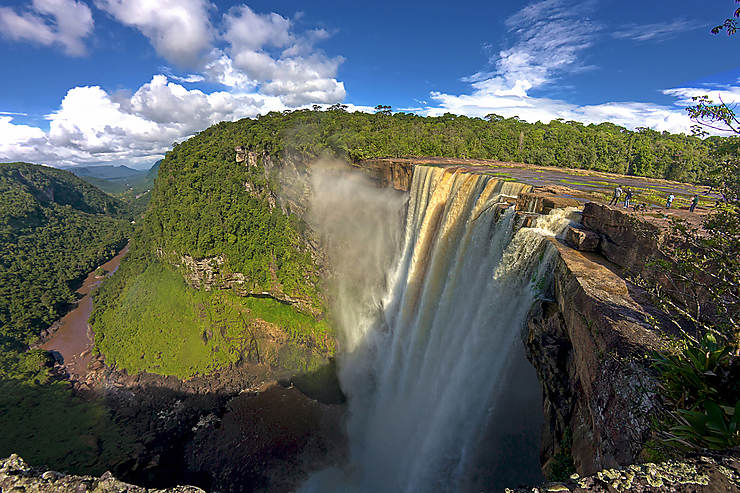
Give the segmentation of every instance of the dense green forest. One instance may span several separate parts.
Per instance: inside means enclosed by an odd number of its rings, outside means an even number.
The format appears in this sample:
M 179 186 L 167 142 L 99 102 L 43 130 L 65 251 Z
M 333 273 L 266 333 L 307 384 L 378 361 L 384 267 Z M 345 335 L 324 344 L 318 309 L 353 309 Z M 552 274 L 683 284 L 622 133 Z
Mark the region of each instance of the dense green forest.
M 76 299 L 75 290 L 90 271 L 114 255 L 126 242 L 132 232 L 125 205 L 66 171 L 24 163 L 0 164 L 0 455 L 5 456 L 12 452 L 21 453 L 37 463 L 52 463 L 82 471 L 89 467 L 100 467 L 98 448 L 84 437 L 92 433 L 113 444 L 116 437 L 106 430 L 105 411 L 101 405 L 83 402 L 74 398 L 64 383 L 51 380 L 46 366 L 50 357 L 42 350 L 26 351 L 29 344 L 38 338 L 39 332 L 61 317 Z
M 187 316 L 187 309 L 171 309 L 177 303 L 165 303 L 175 291 L 208 306 L 210 295 L 200 294 L 164 274 L 159 284 L 150 272 L 170 272 L 158 263 L 177 265 L 184 254 L 200 259 L 222 256 L 226 263 L 219 268 L 224 276 L 236 271 L 245 275 L 247 290 L 304 300 L 318 312 L 325 311 L 321 275 L 306 243 L 304 219 L 275 205 L 281 186 L 277 170 L 269 164 L 287 156 L 298 162 L 309 163 L 321 155 L 353 160 L 389 156 L 447 156 L 522 161 L 540 165 L 568 166 L 657 177 L 701 181 L 707 177 L 714 165 L 713 153 L 725 140 L 659 133 L 644 128 L 634 132 L 611 124 L 591 125 L 558 121 L 543 125 L 490 116 L 487 120 L 448 115 L 430 119 L 403 113 L 349 113 L 337 106 L 327 111 L 304 110 L 268 114 L 258 118 L 219 123 L 180 144 L 176 144 L 160 164 L 159 174 L 147 213 L 119 273 L 98 292 L 93 319 L 98 350 L 134 371 L 146 369 L 184 375 L 203 371 L 207 366 L 188 368 L 186 361 L 156 361 L 144 345 L 136 354 L 113 340 L 136 337 L 147 339 L 152 331 L 169 335 L 173 318 Z M 193 329 L 191 336 L 173 333 L 169 342 L 207 351 L 209 346 L 196 341 L 202 331 Z M 258 157 L 256 166 L 235 162 L 235 146 L 245 146 Z M 322 338 L 327 329 L 315 330 L 316 324 L 305 325 L 300 337 Z M 122 308 L 124 298 L 136 298 L 136 308 Z M 202 326 L 195 316 L 190 316 L 189 328 Z M 154 290 L 162 296 L 141 294 Z
M 140 217 L 146 209 L 150 198 L 150 193 L 153 187 L 161 160 L 155 163 L 149 170 L 141 170 L 120 166 L 103 165 L 97 166 L 73 166 L 62 168 L 72 173 L 103 191 L 118 198 L 127 206 L 131 218 Z
M 39 330 L 47 327 L 62 314 L 75 298 L 74 290 L 87 273 L 112 256 L 114 251 L 123 246 L 131 232 L 129 221 L 123 218 L 127 210 L 121 203 L 66 171 L 23 163 L 0 164 L 0 322 L 4 344 L 25 345 L 35 339 Z
M 175 145 L 162 162 L 160 174 L 141 236 L 152 251 L 191 255 L 197 258 L 226 256 L 226 270 L 245 273 L 254 291 L 268 291 L 317 300 L 318 281 L 311 258 L 304 247 L 302 219 L 271 206 L 267 196 L 280 194 L 276 170 L 265 168 L 261 158 L 251 167 L 235 162 L 234 146 L 243 145 L 260 156 L 269 155 L 274 159 L 290 156 L 307 163 L 319 156 L 330 156 L 353 160 L 386 156 L 448 156 L 519 161 L 540 165 L 567 166 L 655 177 L 700 181 L 708 177 L 716 162 L 712 153 L 728 139 L 701 139 L 691 136 L 660 133 L 645 128 L 634 132 L 611 124 L 585 125 L 574 122 L 553 121 L 549 124 L 528 124 L 515 118 L 505 119 L 491 115 L 488 120 L 450 115 L 428 118 L 402 113 L 349 113 L 337 106 L 327 111 L 302 110 L 268 114 L 257 118 L 216 124 L 183 143 Z
M 525 122 L 515 117 L 506 119 L 494 114 L 485 119 L 447 114 L 437 117 L 422 117 L 407 113 L 348 113 L 336 104 L 330 111 L 299 110 L 281 113 L 270 113 L 255 119 L 245 119 L 235 122 L 222 122 L 207 129 L 188 143 L 188 150 L 205 150 L 203 146 L 214 147 L 208 155 L 240 145 L 275 155 L 293 153 L 309 158 L 327 153 L 342 158 L 357 160 L 380 157 L 425 156 L 440 156 L 522 162 L 536 165 L 581 168 L 625 174 L 694 182 L 705 180 L 715 161 L 711 154 L 728 139 L 714 137 L 703 140 L 697 137 L 639 128 L 633 131 L 608 123 L 586 125 L 572 121 L 554 120 L 547 124 Z

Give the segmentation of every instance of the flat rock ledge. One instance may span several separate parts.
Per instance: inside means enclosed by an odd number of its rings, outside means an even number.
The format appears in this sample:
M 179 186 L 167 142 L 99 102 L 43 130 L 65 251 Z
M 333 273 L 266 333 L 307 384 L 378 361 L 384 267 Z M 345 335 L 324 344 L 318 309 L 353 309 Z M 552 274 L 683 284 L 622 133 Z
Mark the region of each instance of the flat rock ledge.
M 100 477 L 67 475 L 62 473 L 29 466 L 18 455 L 14 454 L 7 458 L 0 460 L 0 492 L 5 493 L 44 493 L 48 492 L 61 493 L 199 493 L 206 493 L 202 489 L 191 486 L 180 486 L 164 489 L 149 489 L 125 483 L 114 478 L 111 473 L 107 472 Z
M 671 493 L 707 493 L 711 492 L 734 493 L 740 492 L 740 451 L 734 450 L 722 454 L 702 455 L 681 460 L 671 460 L 659 463 L 637 464 L 618 469 L 604 469 L 590 476 L 580 477 L 575 473 L 568 481 L 551 483 L 538 487 L 506 489 L 506 493 L 549 493 L 553 492 L 572 493 L 619 493 L 623 492 L 638 493 L 656 492 Z

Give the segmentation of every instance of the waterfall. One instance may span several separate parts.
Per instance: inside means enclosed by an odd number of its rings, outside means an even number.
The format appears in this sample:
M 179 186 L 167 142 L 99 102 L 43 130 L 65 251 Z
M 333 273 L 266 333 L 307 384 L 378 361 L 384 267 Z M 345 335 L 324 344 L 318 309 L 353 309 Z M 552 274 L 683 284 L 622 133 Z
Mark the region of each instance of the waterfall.
M 341 329 L 347 332 L 340 362 L 340 379 L 349 399 L 348 435 L 350 448 L 349 464 L 345 468 L 325 470 L 312 476 L 301 491 L 378 492 L 462 491 L 469 489 L 481 448 L 483 430 L 499 409 L 517 359 L 522 361 L 520 331 L 534 299 L 548 284 L 555 250 L 545 238 L 559 234 L 569 223 L 569 211 L 555 210 L 548 216 L 539 217 L 534 227 L 515 230 L 513 206 L 497 215 L 495 206 L 531 187 L 461 170 L 417 166 L 413 174 L 403 244 L 388 278 L 388 286 L 377 309 L 361 323 Z

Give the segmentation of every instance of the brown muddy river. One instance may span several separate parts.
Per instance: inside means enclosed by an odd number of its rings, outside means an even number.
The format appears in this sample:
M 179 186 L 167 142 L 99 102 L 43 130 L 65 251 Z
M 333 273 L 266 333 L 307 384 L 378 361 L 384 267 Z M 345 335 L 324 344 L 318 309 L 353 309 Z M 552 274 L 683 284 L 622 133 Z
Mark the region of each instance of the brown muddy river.
M 126 245 L 115 257 L 100 266 L 108 273 L 103 276 L 96 276 L 94 271 L 89 274 L 77 292 L 83 296 L 78 302 L 77 306 L 56 323 L 58 328 L 40 348 L 60 353 L 64 360 L 64 364 L 72 379 L 76 380 L 85 375 L 89 364 L 92 359 L 93 333 L 88 322 L 93 307 L 92 292 L 102 282 L 106 275 L 110 275 L 116 271 L 122 259 L 128 251 L 129 245 Z

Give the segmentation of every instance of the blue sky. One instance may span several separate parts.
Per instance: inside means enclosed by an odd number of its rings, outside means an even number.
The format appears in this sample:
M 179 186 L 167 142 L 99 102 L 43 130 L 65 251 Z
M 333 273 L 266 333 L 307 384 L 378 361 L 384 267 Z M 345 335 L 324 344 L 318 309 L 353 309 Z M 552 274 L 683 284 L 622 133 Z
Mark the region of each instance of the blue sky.
M 463 2 L 294 2 L 284 0 L 241 2 L 191 0 L 35 0 L 19 2 L 0 0 L 0 60 L 5 72 L 0 79 L 0 161 L 21 160 L 56 165 L 115 163 L 147 167 L 176 142 L 218 121 L 245 118 L 269 111 L 343 102 L 353 110 L 368 111 L 377 104 L 390 104 L 397 110 L 433 116 L 447 112 L 477 116 L 496 113 L 532 121 L 562 118 L 590 122 L 610 121 L 631 128 L 643 126 L 676 132 L 689 131 L 690 124 L 683 109 L 692 95 L 721 95 L 725 101 L 740 101 L 740 68 L 737 57 L 739 38 L 710 34 L 709 29 L 734 12 L 735 0 L 640 0 L 551 0 Z

